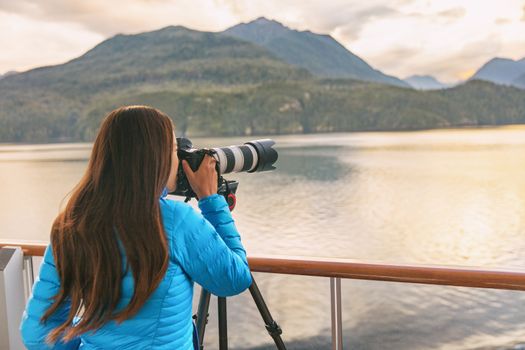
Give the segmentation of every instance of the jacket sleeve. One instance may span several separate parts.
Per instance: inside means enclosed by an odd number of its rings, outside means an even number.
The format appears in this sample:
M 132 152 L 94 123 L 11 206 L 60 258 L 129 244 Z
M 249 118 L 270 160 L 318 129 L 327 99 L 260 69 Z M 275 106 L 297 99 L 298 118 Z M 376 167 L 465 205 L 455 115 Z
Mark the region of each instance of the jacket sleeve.
M 45 252 L 39 275 L 34 284 L 32 294 L 27 303 L 21 322 L 20 329 L 23 342 L 28 350 L 45 350 L 49 349 L 64 350 L 77 349 L 80 343 L 78 338 L 66 343 L 59 341 L 54 344 L 50 344 L 46 343 L 46 338 L 50 331 L 65 322 L 70 309 L 69 303 L 62 304 L 58 310 L 44 323 L 39 320 L 51 305 L 53 301 L 52 297 L 56 295 L 60 288 L 60 281 L 55 265 L 51 246 L 49 245 Z
M 176 231 L 172 253 L 181 265 L 183 269 L 194 281 L 213 294 L 219 296 L 232 296 L 240 293 L 250 286 L 252 282 L 250 270 L 248 265 L 245 251 L 227 204 L 223 196 L 216 194 L 199 200 L 199 205 L 202 215 L 190 208 Z

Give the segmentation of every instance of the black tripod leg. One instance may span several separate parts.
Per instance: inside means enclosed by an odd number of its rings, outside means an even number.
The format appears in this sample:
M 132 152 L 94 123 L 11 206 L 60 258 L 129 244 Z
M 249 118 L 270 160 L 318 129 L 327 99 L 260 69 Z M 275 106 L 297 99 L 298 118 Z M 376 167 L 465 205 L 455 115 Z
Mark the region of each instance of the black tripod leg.
M 218 297 L 218 318 L 219 340 L 219 350 L 227 350 L 228 348 L 227 322 L 227 307 L 226 298 L 222 297 Z
M 210 293 L 204 289 L 202 289 L 199 301 L 198 309 L 196 317 L 196 324 L 200 348 L 202 350 L 204 347 L 203 343 L 204 339 L 205 328 L 208 320 L 209 312 L 208 314 L 209 309 L 210 299 Z
M 252 284 L 249 289 L 251 294 L 262 317 L 265 323 L 267 331 L 273 339 L 276 345 L 278 350 L 285 350 L 286 348 L 284 343 L 281 337 L 282 331 L 278 324 L 273 319 L 268 308 L 252 275 Z

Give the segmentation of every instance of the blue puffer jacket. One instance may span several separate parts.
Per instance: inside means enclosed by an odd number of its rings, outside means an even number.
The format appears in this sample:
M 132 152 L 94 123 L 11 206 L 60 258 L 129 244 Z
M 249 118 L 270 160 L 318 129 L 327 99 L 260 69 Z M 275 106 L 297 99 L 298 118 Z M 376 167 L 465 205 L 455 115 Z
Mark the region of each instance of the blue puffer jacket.
M 60 282 L 55 266 L 51 246 L 47 247 L 39 277 L 33 287 L 33 293 L 26 306 L 21 325 L 21 332 L 24 343 L 28 349 L 74 349 L 79 348 L 83 350 L 100 349 L 193 349 L 192 299 L 193 295 L 193 282 L 196 282 L 212 293 L 219 296 L 229 296 L 238 294 L 250 286 L 251 278 L 245 251 L 226 202 L 222 196 L 216 194 L 199 200 L 199 205 L 202 215 L 197 212 L 188 204 L 162 198 L 160 204 L 163 222 L 168 241 L 170 261 L 165 277 L 138 313 L 133 317 L 119 324 L 113 321 L 107 323 L 95 332 L 84 333 L 79 339 L 67 343 L 57 342 L 53 347 L 46 344 L 45 339 L 49 332 L 64 321 L 70 306 L 64 305 L 43 325 L 39 319 L 51 304 L 51 299 L 59 290 Z M 122 295 L 118 308 L 125 306 L 129 302 L 133 289 L 133 278 L 130 271 L 122 280 Z

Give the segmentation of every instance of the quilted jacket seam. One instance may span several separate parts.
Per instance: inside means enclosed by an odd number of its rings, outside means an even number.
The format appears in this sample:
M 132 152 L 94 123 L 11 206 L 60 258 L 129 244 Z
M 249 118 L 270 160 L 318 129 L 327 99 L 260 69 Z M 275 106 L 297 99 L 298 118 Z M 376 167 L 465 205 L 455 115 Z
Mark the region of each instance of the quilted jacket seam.
M 171 233 L 171 242 L 173 249 L 173 256 L 177 263 L 180 267 L 183 272 L 186 273 L 182 267 L 182 263 L 181 259 L 177 255 L 175 243 L 175 234 L 184 221 L 185 222 L 187 217 L 189 216 L 192 209 L 193 208 L 187 208 L 185 215 L 180 219 L 177 225 L 175 225 L 175 221 L 176 211 L 174 210 L 173 216 L 174 226 L 173 224 L 173 229 Z
M 169 284 L 166 289 L 166 293 L 164 295 L 162 299 L 161 306 L 157 317 L 156 326 L 155 332 L 151 343 L 150 348 L 153 348 L 153 346 L 157 337 L 158 332 L 159 328 L 160 319 L 165 301 L 174 279 L 173 275 L 176 271 L 176 269 L 174 269 L 174 270 L 170 272 L 170 280 Z M 174 234 L 176 230 L 180 225 L 180 223 L 184 221 L 185 220 L 180 220 L 179 225 L 175 225 L 175 217 L 176 211 L 174 207 L 172 219 L 173 217 L 173 223 L 171 231 L 172 231 L 170 237 L 170 244 L 173 245 L 175 239 Z M 186 217 L 185 215 L 184 218 Z
M 159 327 L 160 319 L 162 312 L 165 309 L 163 308 L 166 298 L 166 297 L 170 289 L 171 285 L 173 281 L 173 273 L 177 270 L 173 270 L 173 272 L 170 272 L 170 281 L 165 293 L 162 299 L 161 306 L 159 309 L 159 312 L 157 317 L 156 326 L 155 332 L 151 343 L 150 348 L 153 348 L 153 345 L 157 337 Z

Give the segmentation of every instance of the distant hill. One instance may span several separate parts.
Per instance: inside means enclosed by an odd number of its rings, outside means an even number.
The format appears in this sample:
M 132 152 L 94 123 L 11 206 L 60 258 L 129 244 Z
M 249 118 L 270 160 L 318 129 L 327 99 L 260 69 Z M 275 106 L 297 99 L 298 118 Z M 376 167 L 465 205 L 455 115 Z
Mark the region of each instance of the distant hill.
M 442 83 L 432 76 L 428 75 L 413 75 L 404 79 L 404 81 L 414 88 L 420 90 L 437 90 L 447 88 L 449 87 L 449 85 Z
M 355 79 L 320 79 L 305 69 L 287 63 L 264 47 L 225 34 L 200 32 L 181 27 L 168 27 L 160 30 L 133 35 L 118 35 L 101 43 L 83 55 L 64 64 L 39 68 L 0 79 L 0 142 L 29 142 L 92 141 L 104 115 L 120 105 L 147 104 L 164 110 L 174 120 L 178 133 L 186 133 L 189 137 L 215 135 L 248 135 L 379 130 L 406 130 L 461 126 L 494 125 L 525 122 L 525 91 L 476 80 L 453 88 L 435 91 L 422 91 Z
M 363 60 L 348 50 L 329 35 L 322 35 L 306 31 L 293 30 L 278 22 L 261 17 L 249 23 L 242 23 L 225 30 L 224 34 L 243 39 L 267 48 L 279 58 L 293 65 L 305 68 L 318 77 L 331 78 L 347 78 L 375 82 L 404 87 L 410 86 L 396 77 L 386 75 L 373 68 Z
M 519 80 L 521 75 L 525 74 L 525 58 L 515 61 L 511 59 L 503 58 L 493 58 L 482 66 L 470 79 L 471 80 L 477 79 L 482 80 L 490 81 L 497 84 L 506 85 L 520 85 L 515 81 Z
M 164 110 L 175 117 L 178 130 L 185 129 L 189 135 L 266 135 L 270 134 L 391 130 L 412 130 L 448 127 L 514 124 L 525 123 L 525 92 L 516 88 L 496 85 L 490 82 L 474 81 L 449 89 L 430 91 L 421 91 L 346 79 L 334 79 L 269 82 L 232 91 L 204 90 L 189 92 L 182 91 L 178 92 L 162 90 L 132 94 L 104 105 L 100 102 L 97 107 L 102 109 L 97 115 L 110 110 L 120 104 L 146 103 Z M 181 111 L 192 116 L 189 126 L 179 119 Z
M 9 71 L 4 74 L 0 74 L 0 79 L 13 75 L 19 73 L 16 71 L 13 70 Z
M 525 73 L 524 73 L 514 80 L 513 79 L 512 85 L 522 89 L 525 89 Z

